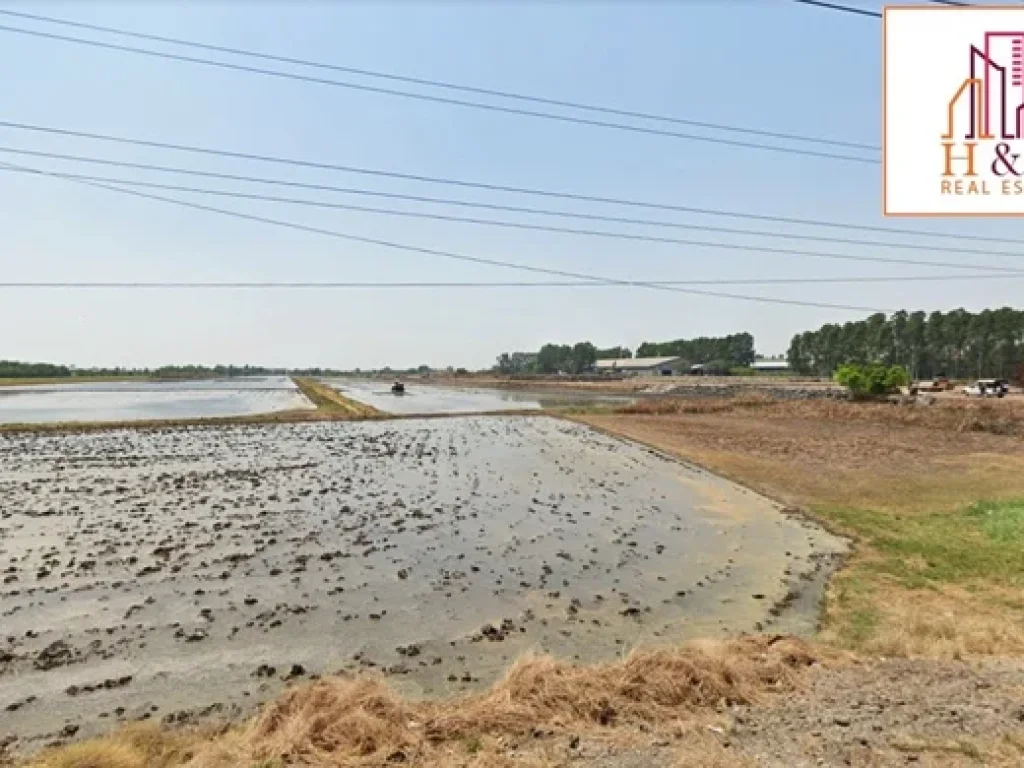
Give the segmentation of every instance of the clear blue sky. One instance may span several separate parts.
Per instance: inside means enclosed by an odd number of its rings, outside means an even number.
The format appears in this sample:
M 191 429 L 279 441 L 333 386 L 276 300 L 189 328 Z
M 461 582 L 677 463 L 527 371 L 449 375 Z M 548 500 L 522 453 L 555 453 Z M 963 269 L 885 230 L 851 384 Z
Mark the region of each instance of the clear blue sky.
M 651 3 L 273 3 L 6 3 L 3 7 L 329 62 L 709 121 L 877 144 L 880 138 L 880 21 L 776 0 L 655 2 Z M 510 116 L 144 58 L 0 32 L 0 119 L 414 173 L 769 214 L 883 224 L 878 166 L 799 157 Z M 0 358 L 41 359 L 85 365 L 150 365 L 177 362 L 339 366 L 488 365 L 499 352 L 588 338 L 601 346 L 751 330 L 762 353 L 784 352 L 792 333 L 864 313 L 772 305 L 633 288 L 593 288 L 298 291 L 6 291 L 0 294 Z M 51 179 L 2 172 L 0 176 L 1 280 L 530 280 L 544 277 L 390 251 L 128 198 Z M 844 262 L 528 232 L 219 199 L 212 204 L 410 244 L 624 279 L 677 279 L 921 274 L 926 268 Z M 627 215 L 639 212 L 141 149 L 0 130 L 0 145 L 415 193 Z M 971 309 L 1015 303 L 1024 280 L 911 284 L 731 287 L 732 292 L 888 308 Z M 1020 223 L 902 222 L 893 225 L 1017 236 Z M 10 161 L 58 170 L 190 183 L 152 174 L 1 156 Z M 928 259 L 929 253 L 804 243 L 792 247 Z M 678 214 L 678 221 L 743 226 L 741 222 Z M 936 253 L 932 258 L 969 263 L 976 257 Z M 742 242 L 778 246 L 786 241 L 743 237 Z M 37 28 L 43 25 L 4 19 L 0 23 Z M 374 206 L 372 200 L 338 197 L 342 201 Z M 990 264 L 1021 263 L 993 257 Z

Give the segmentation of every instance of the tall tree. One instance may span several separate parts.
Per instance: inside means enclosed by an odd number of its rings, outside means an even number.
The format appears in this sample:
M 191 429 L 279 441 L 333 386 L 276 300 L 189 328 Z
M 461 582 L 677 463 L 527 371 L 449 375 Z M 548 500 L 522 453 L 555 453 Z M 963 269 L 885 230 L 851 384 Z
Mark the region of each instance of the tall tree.
M 597 359 L 628 359 L 632 358 L 632 353 L 630 349 L 620 346 L 603 349 L 599 349 L 596 351 Z
M 573 374 L 578 374 L 583 372 L 592 366 L 597 358 L 597 351 L 595 346 L 589 342 L 577 342 L 572 348 L 569 356 L 570 370 Z
M 905 366 L 914 379 L 939 375 L 993 377 L 1011 377 L 1024 359 L 1024 311 L 1005 307 L 973 314 L 962 308 L 944 314 L 937 311 L 932 313 L 899 311 L 890 316 L 878 313 L 860 321 L 824 325 L 816 331 L 809 331 L 794 336 L 790 346 L 789 357 L 793 370 L 830 377 L 838 366 L 849 363 L 867 365 L 874 363 Z

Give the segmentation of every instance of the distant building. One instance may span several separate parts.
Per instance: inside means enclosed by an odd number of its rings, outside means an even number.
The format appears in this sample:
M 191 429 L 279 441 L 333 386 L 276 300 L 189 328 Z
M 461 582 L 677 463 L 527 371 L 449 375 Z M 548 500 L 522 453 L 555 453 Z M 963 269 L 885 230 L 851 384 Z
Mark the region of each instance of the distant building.
M 779 357 L 780 358 L 764 358 L 756 360 L 750 366 L 753 370 L 768 372 L 781 372 L 790 370 L 790 365 L 787 359 Z
M 678 372 L 682 363 L 681 357 L 648 357 L 643 358 L 603 359 L 595 361 L 593 368 L 596 372 L 608 374 L 613 373 L 625 373 L 647 375 L 672 375 Z

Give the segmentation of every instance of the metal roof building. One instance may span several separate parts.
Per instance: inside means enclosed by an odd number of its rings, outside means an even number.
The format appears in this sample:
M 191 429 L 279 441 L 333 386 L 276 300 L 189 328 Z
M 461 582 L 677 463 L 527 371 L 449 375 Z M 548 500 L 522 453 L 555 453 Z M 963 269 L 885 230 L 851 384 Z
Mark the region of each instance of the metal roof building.
M 614 372 L 633 373 L 667 374 L 676 372 L 681 362 L 681 357 L 647 357 L 645 358 L 601 359 L 594 362 L 594 370 L 600 373 L 610 373 Z
M 789 370 L 791 366 L 786 358 L 764 358 L 755 361 L 749 366 L 755 370 L 778 371 Z

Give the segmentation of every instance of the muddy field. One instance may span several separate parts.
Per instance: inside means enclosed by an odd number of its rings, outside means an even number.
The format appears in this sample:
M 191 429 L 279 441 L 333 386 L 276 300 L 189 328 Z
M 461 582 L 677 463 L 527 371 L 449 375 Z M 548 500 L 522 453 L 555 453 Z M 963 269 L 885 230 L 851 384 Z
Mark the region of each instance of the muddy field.
M 544 417 L 509 416 L 420 421 L 310 424 L 0 436 L 0 737 L 19 751 L 99 732 L 123 720 L 148 718 L 179 722 L 209 715 L 235 715 L 272 696 L 289 682 L 338 671 L 383 673 L 404 691 L 427 696 L 490 683 L 511 660 L 532 648 L 583 661 L 612 658 L 632 647 L 760 628 L 807 633 L 814 626 L 818 593 L 839 541 L 750 492 L 589 428 Z

